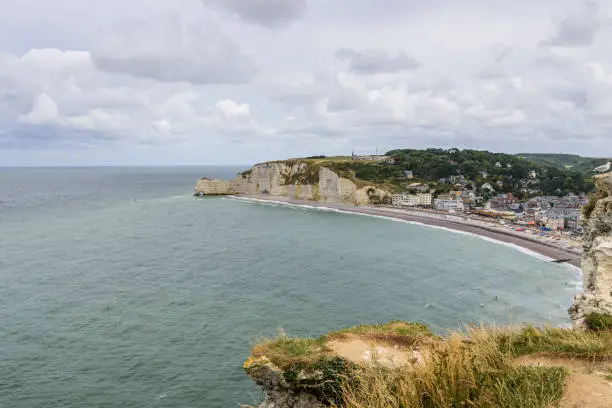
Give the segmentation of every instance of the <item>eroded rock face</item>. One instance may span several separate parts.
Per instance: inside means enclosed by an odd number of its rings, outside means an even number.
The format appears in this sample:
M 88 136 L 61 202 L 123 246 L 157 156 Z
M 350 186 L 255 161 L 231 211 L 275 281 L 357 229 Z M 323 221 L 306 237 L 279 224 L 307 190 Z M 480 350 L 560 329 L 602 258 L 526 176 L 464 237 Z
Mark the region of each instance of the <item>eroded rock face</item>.
M 582 269 L 584 277 L 584 293 L 577 295 L 569 311 L 574 327 L 581 328 L 586 327 L 585 317 L 592 313 L 599 313 L 612 315 L 612 173 L 596 176 L 597 194 L 597 200 L 594 205 L 592 211 L 584 221 L 585 231 L 583 246 Z
M 255 358 L 251 357 L 245 362 L 244 367 L 247 373 L 264 391 L 265 398 L 258 408 L 318 408 L 323 407 L 315 396 L 302 391 L 297 390 L 286 382 L 283 376 L 283 372 L 265 357 L 261 357 Z
M 372 198 L 379 200 L 388 195 L 388 191 L 372 186 L 368 186 L 360 188 L 351 180 L 341 177 L 333 171 L 325 167 L 321 167 L 315 170 L 302 162 L 270 162 L 256 165 L 248 171 L 238 176 L 232 181 L 200 179 L 195 188 L 195 195 L 231 195 L 235 194 L 280 196 L 298 199 L 328 202 L 344 202 L 359 205 L 369 204 Z
M 231 190 L 231 183 L 227 181 L 215 179 L 201 178 L 196 184 L 195 191 L 195 195 L 227 195 L 234 194 Z

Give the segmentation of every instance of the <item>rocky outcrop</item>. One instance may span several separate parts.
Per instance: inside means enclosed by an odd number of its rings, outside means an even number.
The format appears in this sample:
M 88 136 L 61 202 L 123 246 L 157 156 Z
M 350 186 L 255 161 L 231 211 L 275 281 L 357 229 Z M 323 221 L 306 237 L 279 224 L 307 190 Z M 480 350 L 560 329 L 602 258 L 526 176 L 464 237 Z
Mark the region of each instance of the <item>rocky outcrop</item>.
M 295 160 L 272 162 L 259 164 L 247 171 L 238 175 L 235 179 L 230 181 L 202 178 L 197 183 L 195 189 L 195 195 L 261 195 L 280 196 L 298 199 L 327 202 L 344 202 L 359 205 L 367 204 L 373 201 L 380 201 L 389 195 L 388 191 L 374 185 L 357 185 L 355 181 L 341 176 L 329 168 Z
M 265 357 L 261 357 L 255 358 L 251 357 L 245 362 L 244 367 L 247 373 L 264 391 L 264 400 L 257 408 L 319 408 L 323 406 L 317 397 L 301 390 L 290 384 L 285 380 L 283 371 L 272 363 Z
M 195 189 L 195 195 L 229 195 L 233 194 L 231 188 L 231 184 L 229 181 L 214 179 L 210 179 L 203 177 L 197 181 Z
M 586 326 L 586 317 L 593 313 L 612 315 L 612 172 L 595 176 L 597 192 L 585 212 L 583 221 L 585 229 L 583 244 L 582 269 L 584 277 L 584 292 L 576 296 L 573 304 L 569 310 L 574 327 L 581 328 Z

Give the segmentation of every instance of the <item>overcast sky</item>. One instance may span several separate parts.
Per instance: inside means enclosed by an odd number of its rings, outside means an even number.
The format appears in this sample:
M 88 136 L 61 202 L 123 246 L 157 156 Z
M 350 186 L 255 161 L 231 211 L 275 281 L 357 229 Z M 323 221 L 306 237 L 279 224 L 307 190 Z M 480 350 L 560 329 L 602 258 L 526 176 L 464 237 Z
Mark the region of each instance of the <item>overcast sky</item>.
M 0 165 L 108 165 L 237 164 L 308 155 L 382 152 L 394 148 L 455 147 L 508 152 L 551 152 L 612 157 L 612 1 L 552 0 L 141 0 L 0 0 Z

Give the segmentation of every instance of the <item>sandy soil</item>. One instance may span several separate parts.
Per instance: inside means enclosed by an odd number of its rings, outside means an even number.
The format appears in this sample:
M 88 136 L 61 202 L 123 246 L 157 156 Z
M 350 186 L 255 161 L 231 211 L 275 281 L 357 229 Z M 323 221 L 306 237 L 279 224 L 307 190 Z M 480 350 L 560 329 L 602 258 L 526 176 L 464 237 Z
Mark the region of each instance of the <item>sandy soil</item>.
M 408 350 L 397 345 L 384 344 L 371 341 L 357 337 L 340 340 L 330 341 L 327 345 L 333 349 L 338 355 L 357 364 L 372 363 L 377 363 L 392 367 L 397 366 L 420 363 L 423 359 L 421 353 L 417 350 Z
M 581 374 L 570 374 L 567 380 L 565 393 L 560 404 L 560 408 L 610 408 L 612 405 L 612 382 L 604 378 L 591 375 Z

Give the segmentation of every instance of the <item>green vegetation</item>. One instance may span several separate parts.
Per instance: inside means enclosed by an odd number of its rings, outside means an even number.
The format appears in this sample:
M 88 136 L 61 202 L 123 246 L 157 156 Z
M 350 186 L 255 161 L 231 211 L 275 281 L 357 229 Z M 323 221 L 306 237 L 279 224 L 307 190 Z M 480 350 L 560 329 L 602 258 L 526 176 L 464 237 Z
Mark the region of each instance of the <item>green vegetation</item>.
M 589 173 L 596 167 L 606 163 L 608 159 L 602 158 L 582 157 L 582 156 L 566 154 L 548 154 L 526 153 L 521 153 L 516 155 L 531 162 L 539 164 L 543 166 L 549 166 L 556 167 L 560 169 L 570 169 L 582 173 Z
M 265 341 L 253 348 L 253 357 L 265 356 L 283 371 L 284 379 L 297 389 L 314 394 L 329 406 L 350 408 L 393 407 L 546 407 L 557 406 L 563 395 L 567 369 L 553 364 L 546 366 L 520 363 L 518 357 L 543 356 L 576 360 L 608 362 L 612 360 L 612 331 L 578 331 L 557 328 L 517 327 L 469 327 L 464 331 L 452 332 L 444 338 L 433 335 L 425 325 L 395 321 L 382 325 L 364 325 L 337 331 L 317 339 L 291 339 L 283 335 L 279 339 Z M 373 362 L 356 364 L 343 359 L 328 344 L 352 339 L 420 353 L 422 361 L 395 365 Z
M 301 164 L 305 167 L 301 171 L 290 174 L 284 174 L 284 184 L 289 185 L 313 185 L 318 183 L 319 179 L 320 165 L 315 162 L 311 162 L 289 161 L 287 164 L 290 166 Z
M 599 200 L 607 197 L 608 196 L 608 192 L 601 190 L 603 191 L 598 191 L 589 195 L 589 203 L 582 208 L 582 211 L 585 219 L 589 219 Z
M 591 330 L 598 331 L 612 331 L 612 316 L 604 314 L 598 313 L 592 313 L 586 316 L 586 321 L 588 326 Z
M 298 364 L 313 364 L 319 360 L 331 356 L 331 350 L 326 346 L 323 338 L 316 339 L 290 338 L 284 335 L 280 335 L 277 339 L 264 341 L 253 348 L 251 353 L 253 357 L 258 357 L 265 356 L 273 363 L 282 369 L 286 370 Z
M 354 160 L 349 156 L 338 156 L 328 157 L 321 155 L 300 159 L 293 159 L 282 161 L 288 165 L 305 164 L 305 175 L 297 174 L 286 178 L 288 184 L 316 184 L 320 167 L 327 167 L 341 176 L 350 179 L 360 187 L 373 184 L 385 187 L 391 191 L 408 191 L 411 183 L 420 183 L 440 194 L 453 190 L 460 181 L 465 188 L 477 189 L 485 183 L 490 183 L 494 192 L 478 192 L 485 195 L 510 192 L 519 197 L 539 194 L 550 195 L 564 195 L 568 193 L 580 193 L 593 191 L 592 169 L 598 165 L 604 163 L 605 159 L 584 158 L 579 156 L 567 155 L 524 154 L 514 155 L 484 151 L 452 149 L 428 149 L 424 150 L 406 149 L 388 151 L 386 155 L 393 158 L 393 163 L 373 161 Z M 407 180 L 404 175 L 406 171 L 413 171 L 414 179 Z
M 423 342 L 423 340 L 436 338 L 426 325 L 419 323 L 397 321 L 393 321 L 385 324 L 375 325 L 361 325 L 329 333 L 322 338 L 323 341 L 330 341 L 336 339 L 343 339 L 355 335 L 368 338 L 372 340 L 408 346 L 412 346 Z
M 547 195 L 564 195 L 571 192 L 578 193 L 591 191 L 595 186 L 589 177 L 590 173 L 578 171 L 573 168 L 562 168 L 542 162 L 530 161 L 518 156 L 484 151 L 451 149 L 433 149 L 421 150 L 405 149 L 391 151 L 386 154 L 395 158 L 396 167 L 402 170 L 412 170 L 419 179 L 426 181 L 436 181 L 462 175 L 467 179 L 475 182 L 479 186 L 486 182 L 490 183 L 497 192 L 512 192 L 515 196 L 522 197 L 530 191 L 537 192 Z M 529 177 L 532 170 L 536 172 L 536 178 Z M 502 182 L 502 187 L 498 186 L 497 182 Z
M 569 357 L 595 360 L 612 359 L 612 334 L 602 334 L 589 331 L 570 330 L 559 328 L 537 328 L 529 325 L 518 330 L 496 329 L 489 329 L 502 351 L 511 355 L 516 356 L 538 353 L 547 353 L 563 355 Z

